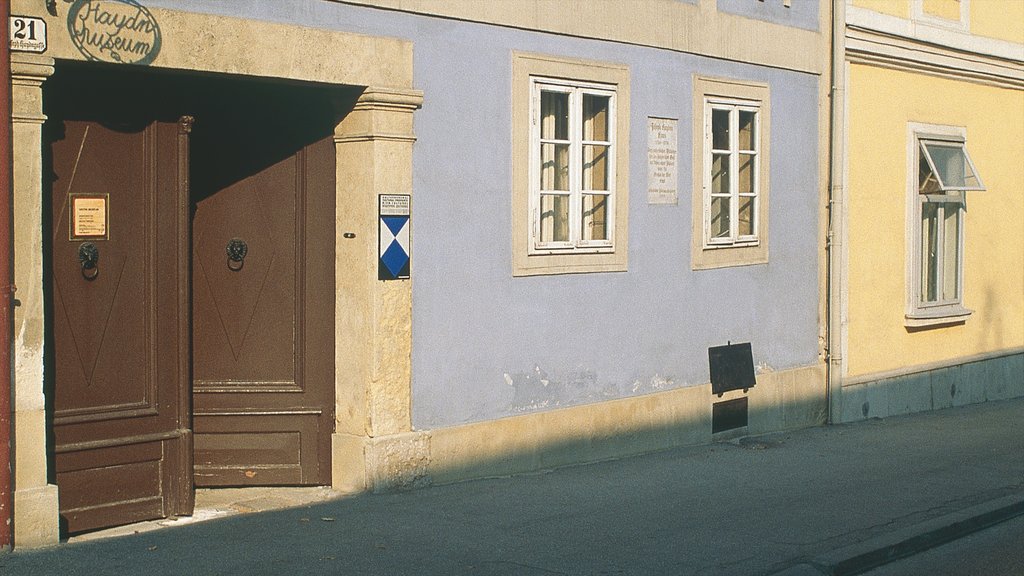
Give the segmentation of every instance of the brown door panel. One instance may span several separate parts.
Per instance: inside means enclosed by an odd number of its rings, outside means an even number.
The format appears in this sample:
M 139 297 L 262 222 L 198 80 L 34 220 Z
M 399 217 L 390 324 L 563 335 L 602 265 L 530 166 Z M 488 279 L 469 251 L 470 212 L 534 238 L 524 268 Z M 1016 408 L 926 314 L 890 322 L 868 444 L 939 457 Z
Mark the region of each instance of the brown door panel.
M 330 483 L 330 434 L 333 430 L 334 144 L 329 137 L 286 153 L 268 154 L 275 161 L 235 167 L 229 172 L 246 175 L 197 200 L 193 222 L 193 393 L 197 486 L 250 485 L 313 485 Z M 243 258 L 232 260 L 228 247 L 231 242 L 244 242 Z M 204 182 L 216 180 L 201 174 L 196 178 Z
M 95 121 L 63 120 L 63 133 L 51 142 L 52 173 L 51 303 L 54 341 L 53 364 L 55 465 L 62 514 L 72 532 L 192 511 L 191 482 L 181 468 L 190 466 L 187 450 L 191 448 L 187 400 L 187 367 L 181 356 L 187 353 L 187 200 L 187 136 L 185 125 L 159 121 L 121 127 Z M 87 238 L 72 235 L 72 199 L 80 194 L 103 199 L 107 215 L 105 234 Z M 87 241 L 95 247 L 99 257 L 93 268 L 83 268 L 79 252 Z
M 205 486 L 271 485 L 307 485 L 319 483 L 320 467 L 329 465 L 329 459 L 322 462 L 317 457 L 320 412 L 316 410 L 295 410 L 276 413 L 224 413 L 217 415 L 196 415 L 194 420 L 195 430 L 195 472 L 197 484 Z M 302 458 L 305 453 L 313 454 L 313 458 Z

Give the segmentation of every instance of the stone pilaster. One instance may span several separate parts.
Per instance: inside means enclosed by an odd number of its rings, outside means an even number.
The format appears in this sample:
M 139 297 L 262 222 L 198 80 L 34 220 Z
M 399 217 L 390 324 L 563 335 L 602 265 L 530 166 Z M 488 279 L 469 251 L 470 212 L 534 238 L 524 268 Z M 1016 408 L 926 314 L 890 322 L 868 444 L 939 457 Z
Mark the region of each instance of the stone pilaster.
M 333 486 L 340 491 L 373 490 L 420 481 L 423 467 L 415 464 L 427 449 L 425 439 L 412 433 L 410 408 L 411 388 L 411 344 L 412 280 L 378 281 L 378 199 L 381 194 L 412 194 L 413 112 L 422 105 L 422 92 L 370 87 L 361 94 L 352 110 L 334 130 L 337 154 L 336 239 L 336 432 L 333 439 Z M 410 224 L 415 235 L 415 220 Z
M 54 59 L 39 55 L 14 53 L 12 57 L 12 108 L 14 227 L 14 277 L 16 285 L 14 319 L 14 545 L 23 548 L 57 544 L 59 539 L 58 487 L 47 483 L 47 432 L 43 386 L 44 305 L 43 285 L 42 170 L 42 126 L 46 119 L 42 109 L 42 84 L 54 72 Z

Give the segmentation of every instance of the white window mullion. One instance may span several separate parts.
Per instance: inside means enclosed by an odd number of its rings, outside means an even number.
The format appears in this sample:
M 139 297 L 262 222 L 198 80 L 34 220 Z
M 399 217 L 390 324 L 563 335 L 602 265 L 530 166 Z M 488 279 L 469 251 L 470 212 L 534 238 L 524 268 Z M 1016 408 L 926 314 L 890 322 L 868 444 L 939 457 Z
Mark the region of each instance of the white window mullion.
M 730 166 L 729 191 L 730 198 L 729 203 L 730 212 L 729 233 L 729 240 L 735 242 L 738 237 L 739 202 L 739 120 L 738 109 L 734 108 L 729 111 L 729 162 Z
M 570 242 L 574 247 L 579 244 L 581 237 L 581 225 L 582 199 L 581 195 L 582 179 L 582 116 L 583 112 L 582 101 L 582 94 L 578 88 L 573 88 L 570 97 L 570 187 L 569 211 L 570 225 Z

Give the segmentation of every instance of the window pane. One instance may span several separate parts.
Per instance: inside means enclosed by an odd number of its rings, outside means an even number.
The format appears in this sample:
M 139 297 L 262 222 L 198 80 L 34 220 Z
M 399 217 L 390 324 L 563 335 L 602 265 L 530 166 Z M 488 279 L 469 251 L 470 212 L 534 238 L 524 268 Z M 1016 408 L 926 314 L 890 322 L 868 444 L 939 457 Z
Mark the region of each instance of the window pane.
M 738 192 L 742 194 L 752 193 L 756 193 L 755 182 L 755 156 L 750 154 L 739 154 L 739 161 L 738 186 Z
M 921 203 L 921 292 L 920 297 L 922 302 L 935 302 L 937 298 L 938 284 L 938 226 L 937 217 L 938 203 Z
M 924 194 L 931 194 L 940 193 L 941 189 L 935 176 L 922 153 L 919 163 L 919 174 L 918 178 L 919 186 L 919 193 Z
M 582 225 L 582 232 L 583 240 L 608 240 L 607 219 L 607 196 L 603 195 L 597 195 L 583 194 Z
M 754 223 L 755 199 L 752 197 L 739 197 L 738 225 L 738 234 L 742 236 L 752 236 L 755 234 Z
M 712 171 L 711 177 L 712 183 L 712 194 L 728 194 L 730 191 L 729 168 L 729 154 L 713 154 Z
M 942 281 L 943 289 L 942 300 L 947 301 L 959 300 L 959 220 L 959 205 L 952 203 L 943 203 L 944 220 L 942 260 L 943 266 Z
M 712 197 L 711 202 L 711 216 L 710 228 L 712 238 L 728 238 L 730 235 L 730 197 Z
M 567 140 L 569 136 L 569 94 L 556 92 L 541 91 L 541 139 L 550 139 Z
M 729 139 L 729 111 L 712 109 L 712 143 L 713 149 L 720 150 L 730 150 Z
M 541 179 L 540 190 L 550 190 L 569 191 L 569 144 L 541 144 L 541 169 L 540 173 Z
M 600 96 L 589 94 L 583 94 L 583 139 L 590 141 L 609 141 L 609 121 L 610 97 L 606 96 Z
M 980 181 L 972 170 L 963 146 L 959 144 L 941 144 L 933 142 L 922 143 L 931 158 L 942 186 L 956 188 L 980 188 Z
M 607 161 L 608 153 L 608 146 L 596 145 L 583 145 L 583 190 L 608 190 L 608 165 Z
M 739 118 L 738 145 L 740 150 L 749 150 L 753 151 L 757 149 L 755 142 L 756 129 L 755 125 L 756 113 L 751 111 L 739 111 Z
M 540 242 L 566 242 L 569 238 L 569 195 L 557 195 L 541 194 Z

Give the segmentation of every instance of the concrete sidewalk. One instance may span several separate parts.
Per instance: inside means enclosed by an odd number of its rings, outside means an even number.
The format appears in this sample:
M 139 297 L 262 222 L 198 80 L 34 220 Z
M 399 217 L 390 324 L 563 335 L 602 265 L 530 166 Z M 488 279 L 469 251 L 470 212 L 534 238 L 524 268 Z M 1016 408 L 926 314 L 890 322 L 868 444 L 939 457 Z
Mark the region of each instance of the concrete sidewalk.
M 46 550 L 0 554 L 0 575 L 172 574 L 515 575 L 569 574 L 646 575 L 740 575 L 852 573 L 899 554 L 912 552 L 1024 512 L 1024 398 L 881 420 L 803 430 L 509 478 L 489 479 L 399 493 L 351 497 L 271 512 L 238 515 L 116 538 L 67 544 Z

